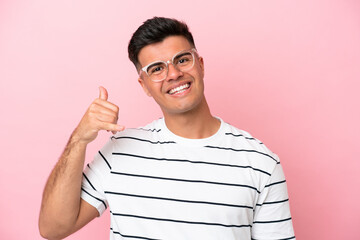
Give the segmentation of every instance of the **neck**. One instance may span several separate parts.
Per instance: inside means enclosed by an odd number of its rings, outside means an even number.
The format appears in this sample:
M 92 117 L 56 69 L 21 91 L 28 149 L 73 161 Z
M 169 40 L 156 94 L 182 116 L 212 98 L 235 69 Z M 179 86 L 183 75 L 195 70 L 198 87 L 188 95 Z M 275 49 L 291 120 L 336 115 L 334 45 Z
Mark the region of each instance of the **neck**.
M 210 110 L 204 97 L 203 104 L 200 104 L 199 108 L 183 113 L 164 113 L 165 122 L 168 129 L 175 134 L 181 137 L 193 139 L 197 139 L 206 138 L 211 136 L 217 132 L 220 126 L 220 121 L 211 115 Z

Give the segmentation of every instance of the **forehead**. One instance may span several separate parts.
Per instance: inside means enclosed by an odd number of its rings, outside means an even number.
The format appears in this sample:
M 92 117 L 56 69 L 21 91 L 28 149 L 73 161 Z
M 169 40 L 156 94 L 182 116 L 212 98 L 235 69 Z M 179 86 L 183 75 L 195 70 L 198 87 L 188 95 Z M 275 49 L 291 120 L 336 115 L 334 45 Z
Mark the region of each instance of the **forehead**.
M 170 36 L 166 38 L 161 42 L 156 43 L 148 45 L 141 49 L 138 55 L 138 59 L 141 66 L 145 66 L 150 63 L 156 61 L 161 60 L 166 61 L 172 58 L 174 54 L 184 50 L 188 50 L 192 48 L 191 44 L 188 41 L 185 37 L 181 36 Z

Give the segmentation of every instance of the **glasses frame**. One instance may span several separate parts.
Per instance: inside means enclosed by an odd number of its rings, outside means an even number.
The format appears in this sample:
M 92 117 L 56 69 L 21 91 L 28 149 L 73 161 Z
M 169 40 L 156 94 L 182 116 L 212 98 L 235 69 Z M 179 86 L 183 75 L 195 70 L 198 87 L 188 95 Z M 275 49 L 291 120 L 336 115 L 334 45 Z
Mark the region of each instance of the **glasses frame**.
M 146 73 L 150 80 L 154 82 L 161 82 L 165 80 L 167 78 L 169 70 L 169 66 L 167 66 L 171 63 L 178 71 L 184 72 L 184 71 L 183 70 L 179 70 L 174 64 L 174 59 L 180 54 L 186 52 L 190 52 L 194 60 L 192 66 L 188 68 L 185 72 L 188 71 L 192 69 L 195 64 L 195 60 L 196 60 L 194 53 L 198 54 L 197 53 L 197 49 L 193 48 L 189 50 L 183 50 L 175 54 L 171 59 L 172 60 L 162 61 L 155 61 L 147 65 L 140 69 L 139 73 L 139 77 L 140 76 L 142 72 Z M 158 63 L 164 63 L 166 66 L 166 75 L 163 79 L 159 80 L 155 80 L 151 79 L 151 78 L 146 70 L 147 70 L 148 67 Z

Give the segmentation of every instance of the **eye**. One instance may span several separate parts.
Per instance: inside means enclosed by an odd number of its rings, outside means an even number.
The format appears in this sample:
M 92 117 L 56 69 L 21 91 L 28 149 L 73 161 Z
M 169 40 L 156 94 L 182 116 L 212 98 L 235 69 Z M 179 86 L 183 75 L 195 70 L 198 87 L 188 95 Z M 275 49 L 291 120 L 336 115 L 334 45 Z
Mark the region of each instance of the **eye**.
M 151 70 L 151 73 L 157 72 L 162 70 L 163 68 L 159 66 L 155 67 L 154 66 Z
M 184 57 L 184 58 L 179 59 L 178 63 L 184 63 L 188 61 L 189 61 L 189 59 Z
M 165 67 L 163 63 L 157 63 L 155 64 L 154 64 L 150 66 L 147 68 L 147 72 L 149 75 L 158 74 L 162 73 L 164 71 Z
M 176 65 L 185 65 L 192 61 L 192 55 L 189 53 L 184 53 L 176 57 L 174 62 L 175 62 Z

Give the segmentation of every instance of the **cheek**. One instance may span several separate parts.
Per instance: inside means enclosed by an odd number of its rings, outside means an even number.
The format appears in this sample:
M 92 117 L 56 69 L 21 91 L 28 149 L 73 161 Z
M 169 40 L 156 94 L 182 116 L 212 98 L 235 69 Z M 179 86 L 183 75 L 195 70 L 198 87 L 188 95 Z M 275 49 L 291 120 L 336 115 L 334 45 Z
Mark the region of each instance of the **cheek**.
M 194 70 L 194 76 L 195 76 L 200 80 L 202 80 L 204 76 L 204 70 L 199 64 L 198 67 L 197 65 L 195 69 L 194 67 L 195 72 Z
M 149 85 L 142 80 L 139 80 L 139 82 L 142 88 L 146 95 L 149 95 L 147 96 L 152 97 L 151 89 Z
M 152 97 L 152 93 L 151 95 L 150 91 L 146 90 L 148 91 L 145 91 L 146 95 L 150 97 Z
M 203 84 L 204 74 L 204 72 L 200 69 L 198 69 L 198 70 L 194 76 L 196 79 L 198 83 Z
M 162 84 L 160 83 L 155 83 L 149 86 L 148 84 L 147 89 L 148 91 L 147 95 L 151 97 L 154 97 L 158 95 L 161 95 L 163 91 L 162 90 Z

